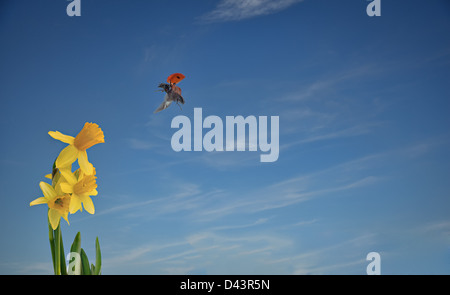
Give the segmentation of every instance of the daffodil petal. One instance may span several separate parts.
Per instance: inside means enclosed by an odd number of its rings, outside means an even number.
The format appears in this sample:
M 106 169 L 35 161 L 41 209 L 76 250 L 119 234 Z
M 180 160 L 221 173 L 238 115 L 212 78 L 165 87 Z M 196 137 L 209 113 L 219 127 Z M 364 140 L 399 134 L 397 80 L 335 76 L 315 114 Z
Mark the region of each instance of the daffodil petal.
M 58 227 L 60 220 L 61 215 L 60 214 L 57 210 L 53 209 L 49 209 L 48 212 L 48 217 L 51 225 L 54 231 Z
M 93 189 L 93 190 L 89 192 L 89 195 L 93 196 L 97 196 L 98 195 L 98 191 L 95 189 Z
M 56 167 L 58 168 L 62 168 L 67 167 L 70 165 L 77 159 L 79 152 L 73 145 L 69 145 L 61 151 L 56 161 Z
M 62 189 L 61 186 L 62 183 L 66 183 L 64 182 L 58 181 L 56 185 L 55 186 L 55 191 L 57 196 L 63 195 L 65 194 Z
M 52 179 L 52 174 L 48 174 L 44 176 L 46 177 L 44 178 Z
M 90 163 L 89 163 L 86 151 L 80 151 L 78 155 L 78 163 L 82 171 L 87 175 L 92 175 L 94 168 L 92 164 Z
M 70 225 L 68 218 L 68 212 L 65 214 L 61 216 L 67 221 L 65 222 L 69 223 L 67 224 Z
M 66 182 L 63 182 L 59 184 L 61 189 L 62 193 L 73 193 L 73 185 L 70 184 Z
M 69 207 L 69 211 L 72 215 L 73 214 L 79 210 L 81 209 L 81 202 L 80 198 L 76 195 L 72 195 Z
M 92 200 L 89 196 L 85 195 L 79 195 L 79 199 L 80 197 L 82 204 L 83 202 L 83 208 L 84 206 L 85 210 L 91 214 L 94 214 L 95 212 L 95 210 L 94 205 Z
M 40 197 L 36 199 L 31 202 L 30 201 L 30 206 L 32 206 L 40 204 L 46 204 L 48 202 L 47 198 L 43 197 Z
M 71 169 L 63 168 L 59 169 L 59 170 L 64 178 L 69 184 L 73 185 L 78 182 L 77 181 L 77 180 L 73 173 L 69 170 Z
M 53 187 L 49 184 L 41 181 L 39 184 L 40 187 L 43 193 L 45 198 L 48 199 L 52 199 L 56 197 L 57 196 L 55 191 Z
M 71 136 L 65 135 L 58 131 L 49 131 L 48 134 L 55 139 L 59 140 L 65 143 L 72 145 L 74 142 L 74 140 L 75 138 Z

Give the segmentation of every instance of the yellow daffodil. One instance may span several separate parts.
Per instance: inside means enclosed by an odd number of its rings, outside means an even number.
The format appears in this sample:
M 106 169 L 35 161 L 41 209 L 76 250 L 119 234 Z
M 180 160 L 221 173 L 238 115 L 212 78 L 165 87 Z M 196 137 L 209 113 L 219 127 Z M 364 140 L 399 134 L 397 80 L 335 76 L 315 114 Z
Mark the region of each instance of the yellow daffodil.
M 75 138 L 71 136 L 62 134 L 58 131 L 50 131 L 49 135 L 56 139 L 68 144 L 70 145 L 61 151 L 56 161 L 56 168 L 64 168 L 72 164 L 76 160 L 78 159 L 78 163 L 82 171 L 87 175 L 92 175 L 94 169 L 92 164 L 88 160 L 86 150 L 96 144 L 105 142 L 103 132 L 97 124 L 87 122 Z
M 61 217 L 63 217 L 69 225 L 68 216 L 71 199 L 70 194 L 64 194 L 58 190 L 60 189 L 55 190 L 50 184 L 41 181 L 39 185 L 44 195 L 45 196 L 36 199 L 30 203 L 30 206 L 41 204 L 47 204 L 49 208 L 48 213 L 48 217 L 51 225 L 54 230 L 58 227 Z
M 97 187 L 95 172 L 95 168 L 92 175 L 87 175 L 81 170 L 74 173 L 67 169 L 60 169 L 61 174 L 64 178 L 66 182 L 62 182 L 60 184 L 62 192 L 66 193 L 71 194 L 71 200 L 70 204 L 69 211 L 72 214 L 79 210 L 82 211 L 82 205 L 90 214 L 94 214 L 95 210 L 94 205 L 90 196 L 96 196 L 98 193 L 96 189 Z M 78 179 L 76 176 L 78 173 Z

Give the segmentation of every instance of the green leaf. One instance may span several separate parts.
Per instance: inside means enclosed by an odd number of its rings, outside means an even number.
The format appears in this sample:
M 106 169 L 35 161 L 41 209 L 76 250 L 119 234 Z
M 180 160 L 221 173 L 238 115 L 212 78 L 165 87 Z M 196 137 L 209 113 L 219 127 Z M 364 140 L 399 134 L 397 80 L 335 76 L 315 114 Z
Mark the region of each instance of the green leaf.
M 93 274 L 94 276 L 95 272 L 95 268 L 94 264 L 91 264 L 91 274 Z
M 59 234 L 60 238 L 60 259 L 61 271 L 61 275 L 67 275 L 66 263 L 65 262 L 66 258 L 65 256 L 63 242 L 62 235 L 61 233 Z
M 79 231 L 76 235 L 72 244 L 70 252 L 75 252 L 79 254 L 81 253 L 81 235 Z
M 71 246 L 70 253 L 71 253 L 76 253 L 80 255 L 79 257 L 81 257 L 81 234 L 82 233 L 78 232 L 75 237 L 73 242 Z M 70 265 L 70 260 L 69 262 L 69 267 Z M 81 268 L 81 263 L 80 266 Z M 70 254 L 72 255 L 74 254 Z
M 102 265 L 101 258 L 101 252 L 99 243 L 98 238 L 97 236 L 96 239 L 96 244 L 95 246 L 96 250 L 96 254 L 95 271 L 92 273 L 95 275 L 99 275 L 101 271 L 101 263 Z
M 87 256 L 83 248 L 81 248 L 81 254 L 80 252 L 82 267 L 82 274 L 85 275 L 89 275 L 91 274 L 90 270 L 89 261 Z

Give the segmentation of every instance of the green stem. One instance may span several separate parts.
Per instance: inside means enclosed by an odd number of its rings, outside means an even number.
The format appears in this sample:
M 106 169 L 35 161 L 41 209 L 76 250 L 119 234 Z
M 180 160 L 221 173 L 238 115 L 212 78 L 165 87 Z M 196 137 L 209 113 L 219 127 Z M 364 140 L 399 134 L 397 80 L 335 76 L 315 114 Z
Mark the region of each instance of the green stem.
M 60 226 L 59 224 L 57 228 L 54 232 L 55 236 L 55 268 L 56 272 L 55 273 L 56 275 L 60 275 L 61 273 L 61 255 L 60 251 L 61 243 L 61 233 Z
M 51 247 L 52 261 L 54 270 L 54 274 L 56 274 L 55 254 L 55 245 L 53 231 L 52 227 L 49 220 L 48 221 L 49 235 L 50 249 Z

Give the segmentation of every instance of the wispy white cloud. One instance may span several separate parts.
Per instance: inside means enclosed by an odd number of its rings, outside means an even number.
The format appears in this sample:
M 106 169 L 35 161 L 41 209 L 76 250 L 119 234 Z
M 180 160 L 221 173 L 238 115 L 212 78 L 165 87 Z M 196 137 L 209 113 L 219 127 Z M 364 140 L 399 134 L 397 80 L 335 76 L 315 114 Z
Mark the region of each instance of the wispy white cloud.
M 24 262 L 8 262 L 0 263 L 0 275 L 33 275 L 52 274 L 53 270 L 51 262 L 39 262 L 28 261 Z M 1 272 L 6 269 L 8 269 L 8 273 Z
M 370 77 L 378 75 L 381 67 L 370 64 L 364 64 L 357 66 L 345 68 L 316 78 L 307 78 L 306 80 L 289 82 L 293 85 L 289 91 L 279 96 L 276 101 L 274 112 L 280 116 L 280 132 L 284 135 L 280 150 L 304 144 L 321 141 L 323 145 L 334 144 L 334 140 L 343 138 L 354 137 L 370 134 L 380 128 L 386 126 L 385 122 L 379 119 L 380 112 L 384 111 L 384 101 L 378 97 L 374 97 L 358 89 L 353 89 L 349 96 L 348 85 L 357 84 L 361 81 Z
M 234 214 L 251 214 L 291 206 L 320 197 L 324 197 L 374 184 L 383 178 L 370 174 L 369 168 L 387 155 L 381 154 L 371 155 L 352 160 L 320 170 L 298 175 L 273 183 L 268 183 L 257 188 L 245 192 L 223 187 L 210 188 L 206 185 L 201 183 L 191 183 L 171 178 L 171 188 L 168 196 L 157 197 L 153 196 L 143 200 L 138 198 L 133 202 L 129 201 L 125 204 L 112 207 L 99 212 L 94 216 L 120 212 L 123 217 L 145 220 L 162 216 L 167 216 L 183 212 L 184 217 L 199 223 L 206 221 L 216 220 Z M 222 225 L 215 229 L 224 229 L 256 226 L 268 222 L 267 216 L 254 222 L 241 225 Z
M 298 176 L 269 185 L 262 187 L 247 193 L 239 199 L 226 198 L 226 202 L 221 202 L 209 203 L 207 207 L 202 207 L 201 211 L 197 212 L 199 220 L 210 219 L 214 219 L 239 212 L 254 213 L 287 207 L 319 197 L 329 196 L 337 193 L 359 188 L 370 185 L 382 180 L 380 177 L 371 175 L 362 176 L 356 174 L 348 167 L 344 169 L 350 169 L 343 174 L 344 164 L 343 164 L 318 172 L 316 172 L 306 175 Z M 339 181 L 330 181 L 330 179 L 339 179 Z M 233 192 L 228 192 L 225 196 L 228 194 L 233 196 Z
M 281 11 L 303 0 L 222 0 L 214 10 L 202 16 L 200 19 L 205 22 L 216 22 L 237 21 L 254 17 L 276 13 Z
M 318 265 L 312 264 L 307 265 L 300 268 L 296 268 L 292 274 L 295 275 L 299 275 L 322 274 L 327 274 L 338 273 L 342 274 L 349 273 L 353 273 L 344 271 L 350 267 L 354 268 L 355 266 L 359 266 L 360 272 L 358 273 L 363 274 L 364 272 L 364 268 L 367 263 L 366 259 L 357 259 L 349 262 L 341 262 L 339 263 Z
M 369 246 L 373 246 L 376 242 L 376 234 L 361 234 L 361 235 L 343 240 L 339 242 L 309 250 L 305 249 L 296 255 L 291 255 L 276 259 L 270 259 L 265 262 L 272 265 L 289 263 L 294 267 L 293 274 L 320 274 L 343 273 L 354 273 L 349 271 L 343 272 L 343 269 L 360 265 L 360 273 L 363 274 L 365 270 L 364 262 L 366 263 L 364 254 L 368 254 L 360 249 L 365 249 Z M 341 253 L 337 257 L 336 253 Z
M 187 218 L 193 214 L 196 214 L 223 196 L 224 191 L 220 189 L 212 189 L 206 190 L 197 184 L 174 180 L 171 180 L 171 184 L 172 192 L 165 196 L 154 196 L 149 193 L 149 195 L 137 196 L 129 196 L 127 201 L 115 206 L 98 211 L 95 215 L 90 215 L 77 220 L 103 217 L 103 215 L 115 214 L 127 219 L 134 219 L 143 222 L 164 216 L 174 215 L 183 212 Z
M 154 44 L 149 47 L 146 47 L 144 51 L 144 62 L 149 62 L 155 59 L 158 55 L 156 52 L 157 51 L 156 46 Z
M 196 157 L 191 157 L 191 161 L 193 161 L 197 163 L 201 163 L 215 169 L 220 170 L 227 170 L 245 167 L 246 166 L 254 166 L 259 164 L 260 160 L 259 158 L 261 153 L 260 151 L 252 152 L 248 152 L 244 153 L 235 151 L 236 152 L 219 151 L 221 152 L 213 151 L 215 152 L 203 153 Z
M 317 134 L 311 135 L 305 138 L 289 142 L 281 146 L 279 150 L 283 150 L 297 145 L 315 142 L 319 141 L 323 141 L 344 138 L 360 136 L 366 134 L 370 133 L 373 128 L 382 124 L 381 122 L 371 122 L 373 123 L 368 123 L 350 127 L 334 131 L 329 132 L 325 132 Z
M 379 169 L 394 159 L 400 161 L 409 159 L 409 151 L 414 154 L 416 149 L 425 154 L 432 146 L 439 144 L 431 140 L 383 152 L 367 155 L 318 170 L 292 176 L 274 183 L 268 183 L 248 191 L 236 191 L 232 188 L 218 186 L 211 188 L 200 181 L 196 183 L 187 182 L 179 179 L 167 179 L 171 184 L 166 196 L 141 196 L 132 201 L 106 209 L 86 218 L 92 218 L 99 217 L 105 214 L 118 213 L 128 218 L 141 218 L 145 220 L 158 217 L 176 214 L 182 212 L 185 218 L 191 218 L 197 222 L 216 220 L 228 215 L 244 213 L 251 214 L 291 206 L 318 198 L 322 198 L 369 186 L 389 178 L 391 176 L 373 174 L 372 169 Z M 236 226 L 255 226 L 269 221 L 263 218 L 254 223 L 249 223 Z M 212 155 L 203 154 L 195 158 L 197 163 L 201 157 L 218 159 Z M 221 226 L 217 229 L 233 228 L 237 225 L 230 224 Z M 238 168 L 240 163 L 235 163 Z
M 370 64 L 365 64 L 354 67 L 351 67 L 307 81 L 288 81 L 293 85 L 298 85 L 295 91 L 288 92 L 276 99 L 281 102 L 304 102 L 304 101 L 316 99 L 325 95 L 328 99 L 328 95 L 343 87 L 348 87 L 348 83 L 354 83 L 368 77 L 379 74 L 382 69 L 382 67 Z
M 311 219 L 313 220 L 301 221 L 300 221 L 296 223 L 291 225 L 292 226 L 296 227 L 310 225 L 315 223 L 319 220 L 317 219 Z
M 291 220 L 288 225 L 275 223 L 277 211 L 269 211 L 274 209 L 297 205 L 303 202 L 345 195 L 348 190 L 365 188 L 389 177 L 374 175 L 373 170 L 399 157 L 406 150 L 422 150 L 421 143 L 357 158 L 339 164 L 307 173 L 297 175 L 247 191 L 237 191 L 232 188 L 217 188 L 213 190 L 203 183 L 191 183 L 181 180 L 173 180 L 173 189 L 170 195 L 110 209 L 109 213 L 121 211 L 124 218 L 133 218 L 141 223 L 160 216 L 188 224 L 190 229 L 185 231 L 181 236 L 171 236 L 172 241 L 157 243 L 152 242 L 135 245 L 123 253 L 112 255 L 108 263 L 112 269 L 121 265 L 131 265 L 130 270 L 141 267 L 148 273 L 186 274 L 201 272 L 206 269 L 210 274 L 221 273 L 225 270 L 235 273 L 288 273 L 317 274 L 340 273 L 364 273 L 367 264 L 364 259 L 365 251 L 374 241 L 372 234 L 362 234 L 358 237 L 338 242 L 331 238 L 329 246 L 326 241 L 314 247 L 297 249 L 298 245 L 295 237 L 275 233 L 298 227 L 306 226 L 298 231 L 299 235 L 312 229 L 308 225 L 314 225 L 314 230 L 322 228 L 325 217 L 318 212 L 297 222 Z M 448 238 L 448 220 L 424 226 L 423 231 L 435 231 Z M 245 263 L 254 267 L 232 268 Z M 336 259 L 335 253 L 346 254 Z M 129 216 L 127 211 L 134 212 Z
M 143 140 L 135 138 L 129 138 L 128 140 L 130 148 L 140 150 L 147 150 L 152 149 L 156 146 L 155 144 L 148 141 Z
M 261 218 L 256 221 L 252 223 L 248 224 L 238 225 L 234 225 L 218 226 L 211 229 L 214 230 L 216 231 L 219 230 L 230 230 L 247 228 L 252 227 L 266 223 L 270 219 L 268 218 Z
M 441 135 L 423 139 L 408 146 L 403 147 L 399 152 L 403 155 L 412 158 L 417 158 L 428 154 L 433 151 L 437 148 L 443 146 L 448 146 L 450 143 L 450 134 L 443 134 Z
M 132 247 L 118 254 L 111 254 L 108 258 L 104 259 L 104 264 L 108 265 L 112 267 L 125 264 L 134 263 L 149 255 L 151 256 L 155 253 L 160 253 L 172 248 L 184 247 L 189 244 L 181 239 L 181 241 L 153 244 L 154 243 L 149 243 Z
M 187 274 L 192 271 L 208 268 L 208 274 L 216 274 L 223 273 L 224 269 L 231 269 L 235 273 L 255 273 L 254 266 L 251 262 L 256 260 L 263 269 L 256 271 L 262 273 L 269 273 L 273 267 L 264 262 L 268 255 L 281 253 L 292 245 L 290 239 L 266 233 L 248 233 L 240 236 L 235 234 L 229 235 L 219 234 L 215 231 L 207 230 L 181 236 L 170 242 L 146 243 L 132 247 L 125 251 L 108 255 L 104 262 L 108 269 L 122 269 L 121 273 L 127 273 L 123 266 L 128 266 L 135 271 L 141 267 L 146 268 L 146 273 L 169 274 Z
M 450 245 L 450 220 L 439 220 L 427 223 L 422 225 L 415 228 L 410 229 L 411 232 L 417 235 L 428 235 L 429 238 L 432 237 L 440 242 L 444 245 Z
M 152 243 L 133 247 L 123 253 L 115 255 L 109 255 L 104 264 L 111 269 L 125 265 L 131 266 L 130 269 L 137 269 L 142 266 L 146 268 L 148 273 L 186 274 L 199 269 L 208 269 L 208 274 L 218 274 L 225 272 L 248 274 L 316 274 L 339 273 L 358 273 L 358 268 L 362 274 L 365 269 L 365 249 L 374 245 L 376 241 L 374 234 L 363 234 L 330 244 L 324 244 L 320 247 L 312 249 L 301 247 L 300 251 L 291 252 L 296 247 L 295 236 L 282 236 L 269 232 L 247 232 L 243 234 L 225 234 L 212 230 L 207 230 L 180 237 L 175 241 L 169 242 Z

